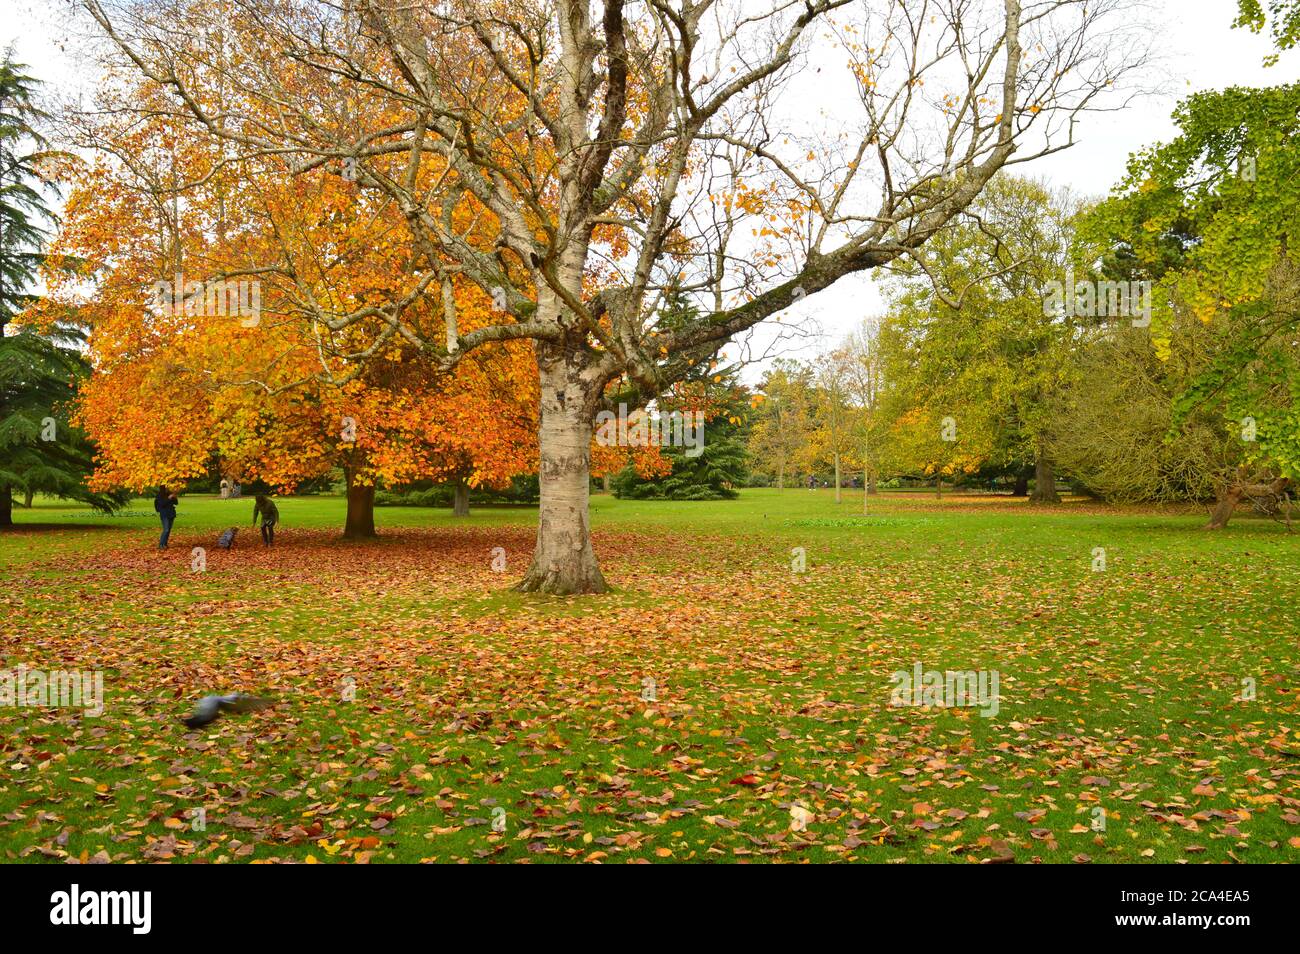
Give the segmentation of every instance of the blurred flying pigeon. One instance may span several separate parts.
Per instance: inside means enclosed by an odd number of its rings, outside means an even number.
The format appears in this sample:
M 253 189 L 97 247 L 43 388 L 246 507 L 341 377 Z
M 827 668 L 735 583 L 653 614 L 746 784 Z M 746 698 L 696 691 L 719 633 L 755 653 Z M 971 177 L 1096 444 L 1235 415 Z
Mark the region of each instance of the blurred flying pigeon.
M 259 710 L 273 706 L 274 700 L 261 698 L 240 693 L 233 693 L 225 695 L 209 695 L 200 700 L 191 716 L 182 720 L 190 728 L 198 728 L 213 722 L 223 712 L 242 713 Z

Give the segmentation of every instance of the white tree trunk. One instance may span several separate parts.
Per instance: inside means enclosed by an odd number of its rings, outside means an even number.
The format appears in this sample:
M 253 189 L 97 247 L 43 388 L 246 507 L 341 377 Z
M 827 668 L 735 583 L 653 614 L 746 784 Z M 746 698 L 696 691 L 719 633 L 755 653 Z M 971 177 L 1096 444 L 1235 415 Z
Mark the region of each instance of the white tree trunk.
M 539 481 L 540 495 L 538 533 L 532 562 L 523 580 L 516 587 L 519 591 L 560 594 L 603 593 L 607 588 L 590 542 L 589 521 L 590 445 L 592 436 L 593 404 L 589 386 L 583 380 L 580 367 L 563 355 L 546 356 L 543 352 L 560 349 L 538 348 L 541 404 Z

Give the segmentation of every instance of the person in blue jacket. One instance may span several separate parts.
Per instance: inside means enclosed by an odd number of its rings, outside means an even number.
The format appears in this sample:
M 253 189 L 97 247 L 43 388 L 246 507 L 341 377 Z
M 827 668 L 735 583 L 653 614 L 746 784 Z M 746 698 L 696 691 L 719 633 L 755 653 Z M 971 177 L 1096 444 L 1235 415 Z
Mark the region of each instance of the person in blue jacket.
M 176 515 L 178 497 L 177 493 L 170 493 L 165 486 L 160 487 L 154 501 L 155 510 L 160 516 L 162 530 L 158 545 L 158 549 L 167 549 L 168 541 Z

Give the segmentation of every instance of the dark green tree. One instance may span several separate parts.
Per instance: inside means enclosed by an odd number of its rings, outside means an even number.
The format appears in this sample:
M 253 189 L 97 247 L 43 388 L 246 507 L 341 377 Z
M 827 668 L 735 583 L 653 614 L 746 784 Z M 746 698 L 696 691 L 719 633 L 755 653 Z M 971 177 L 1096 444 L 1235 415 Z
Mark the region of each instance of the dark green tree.
M 93 449 L 82 433 L 71 425 L 68 414 L 79 380 L 90 371 L 80 349 L 81 332 L 71 323 L 60 323 L 47 335 L 26 326 L 10 332 L 37 299 L 31 292 L 45 258 L 42 252 L 48 226 L 57 221 L 44 196 L 51 184 L 42 172 L 53 155 L 33 125 L 44 117 L 32 100 L 36 83 L 8 54 L 0 65 L 0 527 L 12 526 L 13 493 L 22 493 L 28 503 L 36 492 L 80 501 L 107 511 L 121 504 L 121 497 L 90 492 L 84 480 L 93 465 Z
M 689 415 L 698 410 L 704 415 L 702 447 L 665 445 L 660 453 L 672 463 L 672 472 L 662 477 L 643 478 L 630 465 L 612 479 L 610 488 L 616 497 L 638 499 L 708 500 L 734 498 L 747 476 L 747 455 L 749 392 L 739 381 L 736 368 L 715 369 L 706 361 L 694 366 L 677 386 L 658 402 L 658 413 Z M 697 319 L 699 312 L 686 295 L 674 292 L 667 295 L 658 315 L 658 326 L 668 329 L 686 325 Z

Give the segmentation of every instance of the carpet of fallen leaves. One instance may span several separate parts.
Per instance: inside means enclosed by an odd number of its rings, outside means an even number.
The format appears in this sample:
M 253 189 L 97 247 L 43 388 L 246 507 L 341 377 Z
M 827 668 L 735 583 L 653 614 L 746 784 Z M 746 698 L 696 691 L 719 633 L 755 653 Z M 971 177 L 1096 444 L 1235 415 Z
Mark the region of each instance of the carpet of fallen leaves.
M 905 517 L 770 520 L 746 533 L 612 527 L 596 535 L 612 594 L 568 599 L 513 595 L 505 588 L 527 561 L 534 531 L 523 526 L 391 531 L 372 544 L 342 544 L 326 531 L 284 532 L 277 548 L 208 549 L 206 573 L 190 572 L 191 534 L 160 555 L 118 530 L 62 530 L 56 546 L 0 575 L 0 653 L 6 665 L 104 672 L 105 712 L 95 719 L 70 708 L 0 708 L 0 854 L 5 860 L 238 862 L 802 860 L 1007 862 L 1300 861 L 1300 812 L 1296 603 L 1300 570 L 1295 541 L 1264 528 L 1215 552 L 1188 528 L 1139 523 L 1105 537 L 1101 515 L 1028 533 L 1024 516 L 968 527 L 925 512 Z M 963 708 L 890 707 L 890 674 L 919 662 L 932 669 L 998 669 L 1001 708 L 993 719 Z M 274 695 L 276 707 L 190 731 L 178 721 L 204 693 L 237 690 Z M 1109 542 L 1108 570 L 1091 572 L 1090 543 Z M 791 547 L 807 548 L 807 571 L 792 572 Z M 509 572 L 493 572 L 492 548 L 505 547 Z

